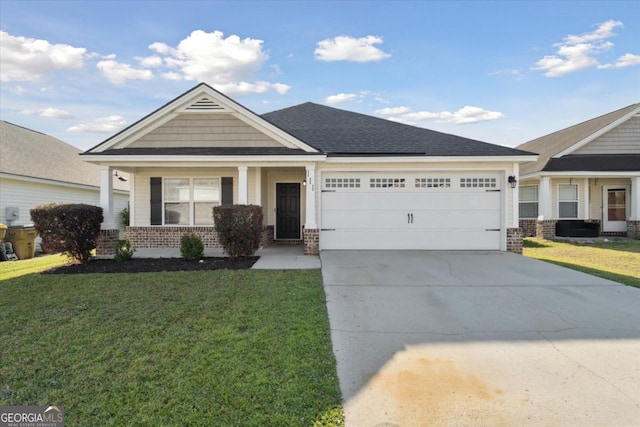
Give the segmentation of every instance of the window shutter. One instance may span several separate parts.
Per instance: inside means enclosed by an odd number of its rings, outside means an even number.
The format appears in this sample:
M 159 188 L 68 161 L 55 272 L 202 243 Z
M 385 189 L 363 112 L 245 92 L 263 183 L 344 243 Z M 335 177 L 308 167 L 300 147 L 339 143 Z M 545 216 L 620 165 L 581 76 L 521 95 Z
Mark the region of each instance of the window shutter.
M 228 205 L 233 204 L 233 177 L 222 177 L 221 180 L 222 193 L 221 194 L 221 205 Z
M 150 205 L 151 209 L 150 222 L 151 225 L 162 225 L 162 177 L 150 177 Z

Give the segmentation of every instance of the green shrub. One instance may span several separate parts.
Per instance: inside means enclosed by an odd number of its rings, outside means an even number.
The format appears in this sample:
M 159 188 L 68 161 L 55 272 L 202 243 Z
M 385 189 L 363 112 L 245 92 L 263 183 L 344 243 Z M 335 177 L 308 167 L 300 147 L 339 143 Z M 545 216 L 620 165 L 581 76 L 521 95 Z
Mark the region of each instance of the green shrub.
M 133 249 L 129 240 L 119 240 L 116 246 L 114 258 L 117 262 L 124 262 L 129 261 L 133 258 L 133 254 L 134 254 L 136 250 L 134 248 Z
M 213 207 L 213 211 L 214 221 L 220 242 L 226 253 L 232 258 L 252 256 L 256 252 L 259 247 L 261 239 L 263 224 L 263 216 L 262 207 L 255 205 L 225 205 Z
M 123 227 L 126 227 L 130 225 L 130 212 L 128 207 L 126 207 L 119 213 L 121 223 Z
M 181 255 L 184 259 L 189 260 L 196 260 L 200 259 L 203 255 L 204 250 L 204 246 L 201 237 L 193 233 L 182 235 L 181 240 Z
M 91 253 L 96 247 L 96 240 L 100 232 L 100 228 L 103 221 L 103 208 L 84 204 L 51 204 L 30 209 L 31 219 L 40 236 L 54 252 L 65 252 L 69 256 L 76 259 L 82 263 L 88 263 L 91 259 Z

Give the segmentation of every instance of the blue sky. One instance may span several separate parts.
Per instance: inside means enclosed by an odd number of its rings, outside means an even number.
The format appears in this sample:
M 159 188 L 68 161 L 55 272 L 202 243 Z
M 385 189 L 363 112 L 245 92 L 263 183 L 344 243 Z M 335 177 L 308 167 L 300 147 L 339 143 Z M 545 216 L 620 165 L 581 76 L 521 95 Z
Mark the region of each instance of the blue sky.
M 1 0 L 0 5 L 0 119 L 46 133 L 86 150 L 204 80 L 258 114 L 309 101 L 504 145 L 512 146 L 640 101 L 640 1 L 510 1 L 494 2 L 472 1 L 318 1 L 231 1 L 55 1 Z

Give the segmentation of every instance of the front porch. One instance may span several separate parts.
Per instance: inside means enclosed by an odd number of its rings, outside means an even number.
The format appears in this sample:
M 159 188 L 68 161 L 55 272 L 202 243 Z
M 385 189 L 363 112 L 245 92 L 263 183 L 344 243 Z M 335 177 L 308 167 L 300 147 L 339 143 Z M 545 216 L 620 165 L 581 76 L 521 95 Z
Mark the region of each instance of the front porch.
M 126 237 L 137 250 L 148 249 L 179 250 L 181 237 L 188 233 L 194 233 L 201 237 L 206 250 L 221 250 L 212 215 L 213 206 L 228 204 L 250 204 L 262 206 L 264 218 L 261 247 L 266 248 L 274 244 L 300 245 L 308 255 L 317 255 L 319 251 L 319 231 L 316 222 L 316 172 L 315 163 L 290 162 L 277 164 L 220 165 L 212 164 L 188 168 L 183 166 L 143 167 L 130 168 L 125 165 L 102 166 L 101 204 L 104 210 L 104 220 L 97 250 L 98 257 L 111 257 L 118 238 L 116 219 L 119 214 L 113 211 L 113 175 L 117 169 L 129 173 L 131 186 L 130 223 L 126 230 Z

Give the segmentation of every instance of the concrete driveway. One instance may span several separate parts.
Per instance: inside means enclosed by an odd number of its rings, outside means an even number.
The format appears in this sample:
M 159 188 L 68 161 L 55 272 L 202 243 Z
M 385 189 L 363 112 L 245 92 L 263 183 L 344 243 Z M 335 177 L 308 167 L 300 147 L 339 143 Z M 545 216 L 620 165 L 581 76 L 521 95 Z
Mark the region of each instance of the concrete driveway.
M 640 426 L 640 290 L 514 254 L 501 252 L 349 251 L 324 251 L 320 255 L 339 379 L 344 401 L 347 427 L 374 426 L 512 426 Z

